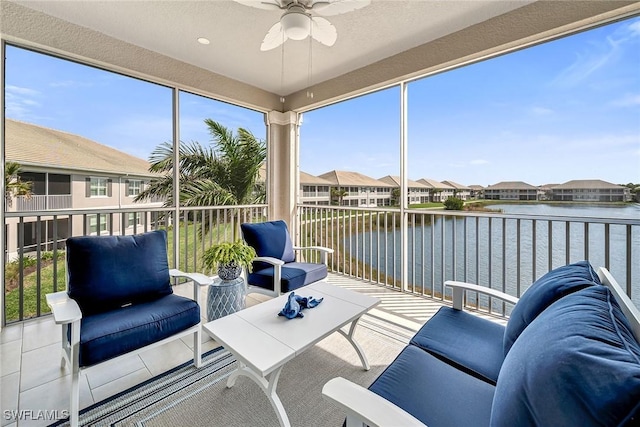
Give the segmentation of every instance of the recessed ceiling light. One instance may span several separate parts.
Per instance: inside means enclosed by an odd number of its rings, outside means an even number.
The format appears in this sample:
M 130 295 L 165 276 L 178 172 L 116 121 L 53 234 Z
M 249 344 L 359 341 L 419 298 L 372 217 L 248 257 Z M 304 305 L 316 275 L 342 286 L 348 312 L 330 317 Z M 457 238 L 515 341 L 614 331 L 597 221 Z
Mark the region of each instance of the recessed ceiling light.
M 203 37 L 199 37 L 197 40 L 200 44 L 207 45 L 211 44 L 210 43 L 209 39 Z

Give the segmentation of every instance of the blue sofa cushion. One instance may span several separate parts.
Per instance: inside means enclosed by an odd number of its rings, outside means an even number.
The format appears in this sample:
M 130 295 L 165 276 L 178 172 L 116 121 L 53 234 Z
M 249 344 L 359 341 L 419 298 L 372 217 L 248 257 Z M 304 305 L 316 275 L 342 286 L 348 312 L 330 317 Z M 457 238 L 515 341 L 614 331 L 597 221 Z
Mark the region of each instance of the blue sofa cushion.
M 325 264 L 292 262 L 281 266 L 281 289 L 283 293 L 295 290 L 301 287 L 323 279 L 327 277 L 327 267 Z M 257 271 L 255 270 L 248 275 L 248 283 L 252 285 L 268 289 L 274 290 L 273 277 L 274 268 L 271 266 Z
M 489 425 L 491 406 L 494 393 L 494 387 L 449 365 L 416 346 L 408 345 L 374 382 L 369 388 L 373 392 L 392 402 L 430 427 L 451 427 Z
M 411 343 L 429 352 L 446 362 L 495 386 L 504 357 L 503 348 L 503 340 L 505 327 L 499 324 L 460 310 L 456 310 L 450 307 L 441 307 L 435 315 L 425 323 L 412 339 Z
M 122 308 L 85 317 L 81 321 L 80 351 L 79 366 L 90 366 L 140 348 L 168 337 L 197 324 L 200 320 L 200 310 L 198 304 L 191 299 L 172 294 L 150 302 L 146 302 Z
M 585 288 L 559 300 L 547 308 L 524 330 L 507 355 L 501 369 L 493 403 L 491 425 L 496 427 L 532 425 L 551 426 L 607 426 L 640 425 L 640 347 L 630 331 L 630 327 L 609 289 L 602 285 Z
M 254 248 L 258 257 L 271 257 L 279 259 L 286 263 L 295 261 L 295 257 L 291 239 L 286 223 L 281 220 L 258 223 L 245 223 L 241 224 L 241 229 L 244 239 L 248 245 Z M 253 262 L 253 271 L 267 268 L 269 264 L 258 262 Z
M 88 236 L 68 238 L 66 243 L 67 257 L 67 294 L 79 304 L 83 316 L 110 310 L 131 303 L 149 301 L 173 293 L 170 283 L 166 246 L 167 238 L 164 229 L 141 234 L 124 236 Z
M 600 284 L 599 278 L 588 261 L 581 261 L 576 263 L 563 266 L 550 271 L 534 282 L 523 294 L 513 309 L 506 327 L 504 337 L 504 354 L 506 355 L 513 344 L 524 329 L 542 312 L 550 305 L 559 299 L 571 293 L 595 284 Z

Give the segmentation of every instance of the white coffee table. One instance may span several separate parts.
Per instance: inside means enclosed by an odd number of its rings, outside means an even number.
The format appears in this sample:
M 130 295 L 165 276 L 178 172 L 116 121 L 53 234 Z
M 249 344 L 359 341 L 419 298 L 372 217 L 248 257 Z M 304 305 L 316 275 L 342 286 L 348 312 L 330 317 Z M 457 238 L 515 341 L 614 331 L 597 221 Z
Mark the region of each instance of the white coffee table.
M 239 375 L 244 375 L 256 382 L 267 396 L 276 413 L 282 427 L 290 427 L 290 422 L 281 401 L 276 392 L 279 376 L 286 363 L 334 332 L 339 332 L 350 342 L 355 349 L 365 370 L 371 368 L 361 347 L 354 339 L 354 332 L 358 321 L 362 315 L 380 302 L 378 299 L 346 289 L 340 288 L 321 281 L 297 290 L 295 294 L 305 297 L 324 298 L 323 302 L 314 308 L 303 310 L 304 318 L 287 319 L 276 314 L 284 307 L 289 293 L 210 322 L 203 325 L 205 331 L 235 356 L 239 364 L 238 369 L 231 374 L 227 382 L 227 387 L 232 387 Z M 340 329 L 349 323 L 348 332 Z

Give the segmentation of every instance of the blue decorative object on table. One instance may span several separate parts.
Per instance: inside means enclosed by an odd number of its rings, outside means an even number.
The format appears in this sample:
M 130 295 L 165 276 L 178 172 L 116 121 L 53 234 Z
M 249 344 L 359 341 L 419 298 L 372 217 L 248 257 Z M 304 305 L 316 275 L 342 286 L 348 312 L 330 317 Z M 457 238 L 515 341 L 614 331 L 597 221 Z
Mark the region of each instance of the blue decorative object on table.
M 289 319 L 292 319 L 296 317 L 304 317 L 304 315 L 301 311 L 306 308 L 314 308 L 323 301 L 323 298 L 317 299 L 312 298 L 314 297 L 304 297 L 297 295 L 293 292 L 291 292 L 288 297 L 287 302 L 283 309 L 278 313 L 279 316 L 283 316 Z

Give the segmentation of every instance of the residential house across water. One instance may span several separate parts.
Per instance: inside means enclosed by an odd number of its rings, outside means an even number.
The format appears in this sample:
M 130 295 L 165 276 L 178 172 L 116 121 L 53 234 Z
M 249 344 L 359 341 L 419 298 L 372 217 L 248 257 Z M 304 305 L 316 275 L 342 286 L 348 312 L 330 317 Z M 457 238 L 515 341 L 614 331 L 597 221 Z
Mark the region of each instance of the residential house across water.
M 75 234 L 132 234 L 137 228 L 141 229 L 145 221 L 154 221 L 150 212 L 145 215 L 135 212 L 134 208 L 149 207 L 149 203 L 134 203 L 134 199 L 149 183 L 154 174 L 150 173 L 147 161 L 109 147 L 81 136 L 19 121 L 5 119 L 6 161 L 21 164 L 21 181 L 31 182 L 31 196 L 20 196 L 13 198 L 7 208 L 9 212 L 38 212 L 39 217 L 7 218 L 6 230 L 7 254 L 10 259 L 15 257 L 18 247 L 22 246 L 27 253 L 40 242 L 46 242 L 49 250 L 55 241 L 62 242 L 65 238 Z M 65 209 L 84 210 L 133 208 L 117 217 L 95 214 L 69 216 L 54 212 Z M 43 211 L 52 211 L 51 216 L 40 216 Z M 151 203 L 159 207 L 162 203 Z M 18 244 L 23 239 L 23 245 Z
M 343 206 L 366 207 L 387 206 L 391 206 L 392 189 L 397 186 L 380 181 L 357 172 L 333 170 L 320 175 L 319 177 L 330 182 L 332 189 L 332 202 L 336 203 Z
M 539 188 L 521 181 L 505 181 L 486 187 L 484 191 L 484 198 L 490 200 L 508 200 L 533 201 L 538 200 L 542 190 Z
M 444 180 L 442 183 L 454 188 L 454 197 L 458 198 L 462 200 L 468 200 L 471 196 L 471 188 L 453 181 L 448 180 Z
M 614 184 L 601 180 L 593 179 L 595 180 L 575 180 L 569 181 L 563 184 L 552 186 L 550 188 L 552 200 L 557 201 L 603 202 L 619 202 L 632 201 L 631 196 L 630 189 L 624 186 Z
M 411 180 L 408 180 L 408 205 L 417 204 L 428 203 L 430 190 L 429 187 L 419 182 Z M 381 181 L 394 186 L 399 191 L 401 187 L 401 181 L 399 176 L 393 176 L 389 175 L 379 179 Z

